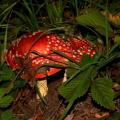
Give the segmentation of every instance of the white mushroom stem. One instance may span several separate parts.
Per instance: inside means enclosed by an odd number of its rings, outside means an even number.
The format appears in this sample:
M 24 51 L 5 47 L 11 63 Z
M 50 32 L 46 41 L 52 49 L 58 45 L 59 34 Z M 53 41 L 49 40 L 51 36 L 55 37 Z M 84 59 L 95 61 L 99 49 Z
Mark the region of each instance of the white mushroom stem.
M 38 92 L 37 99 L 40 99 L 40 97 L 43 98 L 47 95 L 48 92 L 47 81 L 46 79 L 42 79 L 44 80 L 37 81 L 37 86 Z
M 47 95 L 48 91 L 47 80 L 46 79 L 42 79 L 44 80 L 37 81 L 37 86 L 38 92 L 37 99 L 43 98 Z M 67 81 L 67 77 L 66 70 L 65 71 L 63 79 L 63 82 Z
M 67 80 L 67 69 L 65 69 L 63 80 L 63 82 L 66 82 Z

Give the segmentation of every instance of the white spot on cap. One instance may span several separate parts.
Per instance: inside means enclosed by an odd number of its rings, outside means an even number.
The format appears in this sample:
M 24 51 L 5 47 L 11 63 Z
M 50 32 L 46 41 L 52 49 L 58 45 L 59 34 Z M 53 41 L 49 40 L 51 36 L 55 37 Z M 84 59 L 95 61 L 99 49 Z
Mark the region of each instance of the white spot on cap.
M 91 52 L 90 48 L 89 50 L 88 48 L 88 52 Z
M 71 57 L 76 58 L 76 56 L 74 55 Z
M 49 52 L 51 50 L 48 48 L 45 49 Z
M 67 45 L 63 44 L 63 48 L 64 47 Z
M 14 59 L 14 57 L 16 56 L 12 55 L 12 59 Z
M 49 63 L 49 60 L 47 60 L 46 63 Z
M 58 45 L 56 42 L 55 46 L 57 47 Z
M 19 57 L 18 52 L 17 52 L 15 56 L 18 57 Z
M 12 53 L 11 49 L 9 52 L 10 56 Z
M 47 35 L 46 38 L 49 39 L 50 37 L 51 36 Z
M 78 54 L 83 55 L 83 53 L 81 52 Z
M 95 55 L 96 53 L 97 52 L 93 51 L 92 54 Z
M 60 40 L 58 40 L 55 42 L 60 43 Z
M 25 56 L 28 54 L 25 52 L 24 55 Z
M 18 54 L 18 57 L 25 58 L 20 54 Z
M 44 51 L 44 54 L 48 54 L 48 52 L 46 51 Z
M 33 32 L 32 36 L 33 35 L 35 35 L 39 32 Z
M 52 44 L 49 40 L 48 44 L 51 45 Z
M 63 49 L 62 48 L 62 46 L 59 46 L 59 50 Z

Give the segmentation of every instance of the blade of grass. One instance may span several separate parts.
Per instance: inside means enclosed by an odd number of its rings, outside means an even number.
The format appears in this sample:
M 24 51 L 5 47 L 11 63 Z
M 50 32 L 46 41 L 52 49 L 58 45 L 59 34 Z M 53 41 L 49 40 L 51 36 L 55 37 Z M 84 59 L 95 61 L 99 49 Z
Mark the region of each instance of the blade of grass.
M 105 24 L 106 24 L 105 28 L 105 32 L 106 36 L 105 34 L 106 40 L 106 44 L 107 52 L 106 50 L 107 54 L 106 55 L 108 56 L 110 48 L 110 44 L 108 34 L 108 25 L 107 16 L 105 16 L 106 20 L 105 18 Z M 106 2 L 106 11 L 108 14 L 108 6 L 107 8 L 108 4 L 108 0 Z
M 7 5 L 7 8 L 3 8 L 3 10 L 1 10 L 0 18 L 1 20 L 0 19 L 0 24 L 1 24 L 8 19 L 9 16 L 10 18 L 10 14 L 14 11 L 13 10 L 12 8 L 17 4 L 16 2 L 11 5 Z M 5 5 L 5 7 L 6 7 L 6 6 Z M 2 13 L 2 11 L 3 11 L 3 12 Z
M 107 57 L 106 58 L 104 61 L 100 61 L 99 65 L 98 70 L 104 67 L 109 64 L 116 59 L 120 58 L 120 53 L 118 52 L 119 53 L 115 52 L 117 53 L 111 56 Z
M 80 15 L 78 13 L 79 10 L 78 7 L 78 0 L 75 0 L 75 4 L 76 12 L 76 16 Z
M 56 4 L 53 3 L 48 0 L 45 0 L 46 7 L 49 19 L 51 23 L 52 24 L 61 23 L 62 22 L 64 7 L 65 7 L 64 2 L 67 2 L 65 1 L 63 2 L 62 0 L 57 1 Z
M 35 7 L 37 7 L 37 11 L 36 9 L 35 12 L 34 12 L 36 16 L 40 11 L 40 9 L 44 7 L 45 5 L 45 3 L 42 4 Z
M 1 62 L 1 66 L 4 62 L 4 54 L 6 50 L 7 44 L 7 40 L 8 28 L 8 23 L 6 26 L 4 38 L 3 48 L 3 52 L 0 54 L 2 54 L 1 57 L 1 61 L 0 59 Z
M 2 15 L 6 15 L 4 14 L 6 13 L 12 9 L 16 4 L 18 2 L 16 2 L 12 4 L 7 7 L 0 15 L 1 18 Z
M 7 43 L 7 39 L 8 29 L 8 25 L 7 23 L 6 27 L 4 40 L 4 52 L 6 49 Z
M 59 51 L 57 51 L 53 50 L 54 53 L 59 55 L 67 59 L 72 62 L 77 63 L 75 64 L 79 64 L 80 63 L 70 57 Z
M 30 14 L 31 16 L 32 14 L 32 12 L 27 2 L 25 1 L 27 0 L 23 0 L 25 6 Z
M 63 114 L 62 114 L 58 120 L 64 120 L 64 119 L 69 111 L 70 111 L 70 109 L 73 105 L 74 101 L 70 101 L 65 109 Z
M 25 21 L 28 21 L 30 25 L 29 28 L 30 26 L 30 30 L 31 28 L 33 32 L 34 31 L 38 30 L 39 26 L 38 24 L 37 15 L 36 15 L 34 6 L 32 2 L 32 0 L 30 0 L 29 4 L 26 0 L 23 0 L 24 5 L 23 3 L 24 6 L 27 10 L 29 14 L 30 15 L 23 15 L 27 17 L 27 20 Z

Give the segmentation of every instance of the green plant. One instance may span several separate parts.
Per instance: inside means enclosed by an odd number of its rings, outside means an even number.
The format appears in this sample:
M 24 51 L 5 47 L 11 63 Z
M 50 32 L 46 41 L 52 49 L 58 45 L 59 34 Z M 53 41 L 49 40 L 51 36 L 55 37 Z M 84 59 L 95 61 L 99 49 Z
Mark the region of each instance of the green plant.
M 55 2 L 50 2 L 49 0 L 45 0 L 46 8 L 49 19 L 51 24 L 57 24 L 63 22 L 63 14 L 65 3 L 61 0 L 59 0 Z
M 119 63 L 120 55 L 120 51 L 119 53 L 120 48 L 120 44 L 116 43 L 113 45 L 110 44 L 110 40 L 112 33 L 112 29 L 109 23 L 105 17 L 98 11 L 94 9 L 88 9 L 88 10 L 85 14 L 76 17 L 77 23 L 89 29 L 99 37 L 102 35 L 103 36 L 104 36 L 106 47 L 105 45 L 105 50 L 101 52 L 96 54 L 95 56 L 91 58 L 87 56 L 83 56 L 82 61 L 81 60 L 79 64 L 73 63 L 68 63 L 67 74 L 68 80 L 59 87 L 59 93 L 65 98 L 68 103 L 68 104 L 63 114 L 59 119 L 59 120 L 63 120 L 77 99 L 85 95 L 89 92 L 90 92 L 93 100 L 98 104 L 103 107 L 112 111 L 116 110 L 115 109 L 115 96 L 116 92 L 113 89 L 113 81 L 109 74 L 108 69 L 107 71 L 108 66 L 116 61 Z
M 0 34 L 3 40 L 4 36 L 4 32 L 5 32 L 4 26 L 8 25 L 8 41 L 16 38 L 16 36 L 20 35 L 26 32 L 31 32 L 39 30 L 39 28 L 40 24 L 44 24 L 40 22 L 42 21 L 40 20 L 39 19 L 40 15 L 41 17 L 41 12 L 40 12 L 43 6 L 45 5 L 44 2 L 39 5 L 38 2 L 39 1 L 34 1 L 30 0 L 30 1 L 25 0 L 19 1 L 20 0 L 16 1 L 12 0 L 14 1 L 7 1 L 5 4 L 2 0 L 1 2 L 0 9 L 1 12 L 0 17 L 0 28 L 2 31 Z M 22 9 L 18 9 L 20 8 L 17 6 L 21 6 Z
M 5 108 L 9 107 L 15 98 L 17 90 L 18 89 L 24 86 L 26 82 L 20 79 L 16 79 L 16 76 L 14 71 L 12 71 L 5 63 L 1 65 L 0 68 L 0 84 L 1 82 L 0 89 L 0 108 Z
M 15 116 L 13 114 L 11 111 L 8 110 L 4 112 L 0 115 L 0 120 L 17 120 L 19 119 Z
M 25 86 L 26 82 L 20 79 L 16 79 L 16 75 L 15 72 L 10 69 L 7 65 L 7 64 L 4 63 L 0 65 L 0 112 L 1 110 L 0 115 L 0 119 L 3 120 L 13 120 L 13 114 L 11 112 L 5 111 L 4 110 L 4 109 L 8 110 L 15 99 L 16 95 L 17 95 L 17 91 L 21 88 Z M 17 120 L 17 118 L 15 119 L 14 117 L 14 120 Z
M 25 85 L 25 81 L 21 80 L 16 74 L 16 72 L 11 70 L 6 64 L 4 58 L 4 53 L 9 43 L 13 41 L 17 37 L 27 32 L 31 32 L 36 31 L 43 27 L 47 27 L 47 29 L 52 26 L 52 30 L 67 28 L 67 34 L 72 32 L 71 26 L 74 26 L 74 28 L 79 28 L 77 32 L 84 32 L 84 37 L 93 39 L 94 37 L 94 42 L 99 43 L 96 39 L 101 39 L 104 50 L 102 51 L 98 51 L 94 57 L 84 56 L 81 62 L 77 62 L 68 57 L 63 54 L 56 51 L 56 53 L 66 58 L 71 61 L 67 63 L 67 74 L 68 80 L 60 86 L 58 90 L 60 95 L 64 97 L 68 103 L 64 113 L 59 119 L 62 120 L 66 116 L 77 99 L 80 98 L 90 92 L 92 98 L 96 103 L 105 108 L 111 111 L 115 110 L 115 103 L 117 98 L 120 94 L 120 90 L 116 92 L 113 88 L 113 83 L 120 83 L 120 80 L 113 80 L 108 70 L 111 64 L 119 64 L 120 54 L 120 34 L 119 36 L 120 31 L 119 26 L 115 27 L 113 24 L 111 28 L 111 24 L 108 20 L 107 16 L 102 15 L 101 10 L 109 12 L 116 13 L 119 11 L 119 1 L 117 4 L 113 1 L 109 1 L 107 0 L 107 4 L 103 1 L 93 0 L 94 1 L 88 0 L 71 0 L 61 1 L 63 0 L 51 1 L 47 0 L 39 2 L 38 0 L 34 1 L 34 0 L 27 1 L 29 0 L 16 1 L 14 0 L 8 1 L 10 0 L 0 0 L 0 31 L 1 29 L 0 36 L 0 93 L 0 107 L 1 109 L 5 108 L 9 108 L 15 98 L 17 90 Z M 70 8 L 70 13 L 72 10 L 72 14 L 74 14 L 75 20 L 72 21 L 64 18 L 64 10 L 66 6 Z M 113 118 L 117 119 L 119 116 L 119 114 L 115 112 L 108 118 L 103 119 L 110 120 Z M 8 119 L 12 119 L 12 114 L 8 112 Z M 1 115 L 2 119 L 3 119 L 6 113 L 6 112 Z M 55 67 L 60 67 L 62 66 L 52 65 Z M 65 25 L 66 22 L 71 24 Z M 22 6 L 20 10 L 18 6 Z M 80 28 L 84 28 L 84 31 Z M 72 33 L 75 33 L 74 29 Z M 80 34 L 76 35 L 79 36 Z

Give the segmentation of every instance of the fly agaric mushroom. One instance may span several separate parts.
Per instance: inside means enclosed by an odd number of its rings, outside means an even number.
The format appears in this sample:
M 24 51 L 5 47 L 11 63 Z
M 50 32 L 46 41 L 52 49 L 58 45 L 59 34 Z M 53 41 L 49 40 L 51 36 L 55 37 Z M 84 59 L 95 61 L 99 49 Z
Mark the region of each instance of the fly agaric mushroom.
M 17 59 L 18 58 L 24 59 L 23 60 L 23 67 L 30 65 L 28 63 L 31 63 L 31 67 L 34 68 L 37 66 L 38 66 L 42 65 L 46 63 L 55 64 L 63 64 L 62 62 L 68 61 L 67 59 L 59 55 L 54 53 L 54 51 L 59 51 L 72 58 L 75 60 L 80 61 L 82 57 L 83 54 L 90 54 L 92 57 L 95 53 L 95 49 L 94 51 L 93 47 L 90 42 L 83 40 L 78 39 L 76 38 L 72 38 L 67 42 L 66 42 L 56 35 L 51 33 L 43 34 L 40 32 L 33 32 L 35 33 L 25 35 L 13 42 L 9 49 L 7 50 L 6 55 L 6 60 L 8 65 L 14 70 L 19 69 L 20 67 L 20 65 Z M 43 70 L 44 72 L 39 72 L 39 70 L 33 74 L 35 78 L 44 79 L 37 82 L 38 89 L 42 97 L 46 96 L 48 90 L 47 85 L 47 83 L 45 79 L 46 75 L 48 76 L 50 76 L 56 73 L 62 69 L 58 68 L 49 67 L 48 69 Z M 36 51 L 39 55 L 34 54 L 33 51 Z M 28 62 L 26 63 L 26 58 L 28 58 Z M 24 71 L 21 73 L 24 74 Z M 46 74 L 44 73 L 46 72 Z M 24 77 L 23 78 L 24 80 Z

